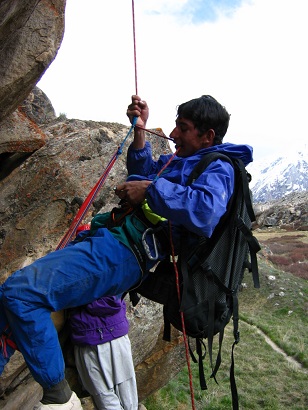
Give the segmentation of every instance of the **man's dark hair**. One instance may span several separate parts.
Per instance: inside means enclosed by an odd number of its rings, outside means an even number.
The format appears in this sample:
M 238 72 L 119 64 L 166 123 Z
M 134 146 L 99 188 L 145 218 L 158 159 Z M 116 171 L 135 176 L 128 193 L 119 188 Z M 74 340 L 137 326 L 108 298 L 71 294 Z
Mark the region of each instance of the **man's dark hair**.
M 227 111 L 216 99 L 209 95 L 204 95 L 199 98 L 193 99 L 178 106 L 177 115 L 178 118 L 185 118 L 193 122 L 199 133 L 200 136 L 210 129 L 215 131 L 214 145 L 218 145 L 222 143 L 223 138 L 227 131 L 229 124 L 230 115 Z

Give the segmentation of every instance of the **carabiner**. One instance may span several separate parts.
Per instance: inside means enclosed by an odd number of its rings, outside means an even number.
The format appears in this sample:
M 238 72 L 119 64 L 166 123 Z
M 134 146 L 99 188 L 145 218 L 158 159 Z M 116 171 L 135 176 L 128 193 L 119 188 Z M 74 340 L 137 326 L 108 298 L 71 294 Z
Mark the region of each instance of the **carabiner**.
M 158 258 L 159 257 L 158 252 L 155 234 L 154 232 L 156 232 L 151 228 L 149 228 L 145 230 L 142 236 L 142 244 L 146 253 L 147 257 L 151 260 L 156 261 Z M 148 233 L 152 233 L 152 237 L 154 248 L 155 255 L 152 255 L 151 252 L 150 248 L 146 240 L 146 237 Z

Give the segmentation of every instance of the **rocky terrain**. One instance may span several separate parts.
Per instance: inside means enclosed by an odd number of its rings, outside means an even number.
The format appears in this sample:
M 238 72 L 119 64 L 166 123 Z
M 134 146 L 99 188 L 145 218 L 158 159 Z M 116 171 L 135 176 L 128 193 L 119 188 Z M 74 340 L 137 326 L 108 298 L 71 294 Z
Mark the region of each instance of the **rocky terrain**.
M 254 204 L 254 206 L 257 222 L 260 227 L 277 227 L 289 230 L 308 230 L 308 191 L 301 192 L 293 192 L 278 199 L 270 202 Z

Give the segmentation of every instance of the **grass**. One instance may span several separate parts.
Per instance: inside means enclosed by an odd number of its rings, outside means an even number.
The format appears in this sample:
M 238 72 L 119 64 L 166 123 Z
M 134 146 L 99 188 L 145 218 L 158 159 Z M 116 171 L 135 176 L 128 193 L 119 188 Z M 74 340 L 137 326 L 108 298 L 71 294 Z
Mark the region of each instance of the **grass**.
M 262 243 L 263 247 L 262 252 L 263 256 L 277 267 L 283 270 L 291 273 L 298 277 L 308 279 L 308 231 L 284 232 L 277 232 L 259 231 L 257 234 L 258 238 Z
M 303 410 L 308 408 L 308 375 L 307 332 L 308 284 L 301 274 L 297 277 L 273 265 L 271 261 L 263 255 L 259 260 L 259 268 L 261 285 L 261 289 L 254 289 L 249 273 L 244 278 L 245 286 L 240 294 L 240 329 L 241 337 L 240 342 L 235 348 L 235 374 L 241 410 L 267 409 L 272 410 Z M 231 395 L 229 383 L 229 375 L 231 347 L 233 342 L 232 323 L 227 326 L 223 346 L 223 352 L 222 363 L 217 375 L 218 385 L 211 378 L 209 381 L 210 370 L 207 356 L 205 362 L 208 390 L 202 392 L 199 387 L 198 366 L 191 362 L 193 376 L 194 398 L 196 410 L 223 410 L 232 408 Z M 155 393 L 144 402 L 147 410 L 187 410 L 192 408 L 187 365 L 180 373 L 163 388 Z M 301 364 L 303 368 L 298 368 L 279 352 L 269 345 L 258 329 L 262 330 L 285 354 Z

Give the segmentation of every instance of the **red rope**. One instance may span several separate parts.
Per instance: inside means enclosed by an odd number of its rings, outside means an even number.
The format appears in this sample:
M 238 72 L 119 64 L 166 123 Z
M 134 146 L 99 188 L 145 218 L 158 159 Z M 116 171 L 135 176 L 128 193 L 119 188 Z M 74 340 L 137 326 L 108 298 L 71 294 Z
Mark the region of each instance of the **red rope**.
M 56 249 L 57 250 L 64 248 L 71 240 L 75 233 L 79 225 L 92 203 L 100 189 L 102 185 L 105 181 L 117 158 L 118 150 L 113 156 L 110 161 L 103 173 L 97 182 L 88 195 L 86 199 L 81 206 L 78 212 L 72 222 L 68 230 L 61 240 Z
M 138 95 L 137 78 L 137 66 L 136 49 L 136 41 L 135 24 L 135 19 L 134 4 L 134 0 L 132 0 L 132 11 L 133 29 L 133 34 L 134 52 L 134 58 L 135 76 L 135 89 L 136 95 Z
M 180 148 L 180 146 L 173 154 L 169 159 L 165 165 L 163 167 L 157 174 L 154 180 L 155 181 L 159 178 L 162 173 L 168 166 L 177 154 L 179 152 Z
M 184 340 L 186 360 L 188 369 L 189 378 L 190 390 L 192 409 L 195 410 L 194 391 L 192 379 L 192 373 L 190 363 L 189 349 L 188 342 L 185 325 L 184 319 L 184 315 L 182 311 L 180 311 L 181 320 L 182 326 L 183 340 Z M 172 236 L 172 228 L 170 220 L 169 222 L 169 231 L 171 248 L 172 256 L 172 260 L 174 268 L 176 279 L 176 284 L 179 303 L 180 303 L 181 299 L 180 289 L 179 276 L 175 256 L 173 243 Z

